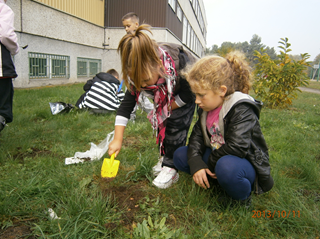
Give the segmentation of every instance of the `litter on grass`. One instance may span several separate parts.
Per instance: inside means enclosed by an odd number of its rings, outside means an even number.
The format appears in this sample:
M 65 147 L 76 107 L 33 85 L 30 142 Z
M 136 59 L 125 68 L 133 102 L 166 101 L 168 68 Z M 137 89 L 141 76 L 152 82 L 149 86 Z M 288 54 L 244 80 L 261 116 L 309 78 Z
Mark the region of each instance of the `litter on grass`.
M 61 113 L 67 113 L 73 109 L 75 107 L 71 104 L 62 102 L 49 102 L 50 107 L 52 115 L 55 115 Z
M 114 136 L 114 131 L 112 131 L 112 132 L 108 134 L 106 138 L 98 145 L 95 144 L 91 142 L 91 148 L 85 152 L 76 152 L 74 156 L 72 157 L 65 158 L 65 164 L 67 165 L 71 164 L 82 163 L 86 161 L 89 161 L 98 160 L 105 154 L 108 149 L 110 142 L 113 140 Z
M 57 215 L 53 210 L 52 208 L 48 208 L 48 210 L 49 216 L 51 220 L 60 219 L 61 219 L 61 218 L 57 216 Z

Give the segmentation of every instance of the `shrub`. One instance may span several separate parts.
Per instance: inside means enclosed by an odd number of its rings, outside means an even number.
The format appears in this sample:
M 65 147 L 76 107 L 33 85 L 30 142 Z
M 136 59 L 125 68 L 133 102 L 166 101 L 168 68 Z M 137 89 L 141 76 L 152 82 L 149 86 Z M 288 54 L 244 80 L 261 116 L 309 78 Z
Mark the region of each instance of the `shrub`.
M 306 53 L 301 55 L 301 60 L 296 61 L 290 58 L 288 54 L 292 49 L 288 48 L 292 45 L 288 42 L 288 38 L 281 38 L 279 49 L 281 48 L 279 56 L 277 55 L 278 59 L 272 60 L 268 54 L 267 55 L 264 48 L 261 49 L 261 53 L 255 50 L 255 55 L 258 59 L 254 72 L 254 76 L 255 80 L 253 86 L 255 92 L 258 98 L 262 100 L 267 107 L 272 108 L 288 108 L 288 106 L 292 104 L 292 100 L 297 98 L 297 92 L 301 92 L 298 87 L 307 85 L 308 83 L 307 73 L 306 69 L 310 64 L 306 61 L 310 56 Z

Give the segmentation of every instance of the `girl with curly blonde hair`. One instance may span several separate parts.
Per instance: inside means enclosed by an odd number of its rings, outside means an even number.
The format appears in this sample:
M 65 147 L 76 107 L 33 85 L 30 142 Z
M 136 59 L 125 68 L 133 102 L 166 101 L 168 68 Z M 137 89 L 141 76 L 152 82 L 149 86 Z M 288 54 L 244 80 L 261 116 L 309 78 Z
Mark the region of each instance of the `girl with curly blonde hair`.
M 214 184 L 223 189 L 230 199 L 230 203 L 234 200 L 243 202 L 247 204 L 251 202 L 251 194 L 253 190 L 258 194 L 269 191 L 273 186 L 273 180 L 270 174 L 270 169 L 268 149 L 258 121 L 262 104 L 248 95 L 251 84 L 251 70 L 242 53 L 235 51 L 227 54 L 225 58 L 217 56 L 207 56 L 195 63 L 185 75 L 196 97 L 195 103 L 199 106 L 199 118 L 193 129 L 188 145 L 177 149 L 174 154 L 174 164 L 177 169 L 191 174 L 195 183 L 206 189 Z

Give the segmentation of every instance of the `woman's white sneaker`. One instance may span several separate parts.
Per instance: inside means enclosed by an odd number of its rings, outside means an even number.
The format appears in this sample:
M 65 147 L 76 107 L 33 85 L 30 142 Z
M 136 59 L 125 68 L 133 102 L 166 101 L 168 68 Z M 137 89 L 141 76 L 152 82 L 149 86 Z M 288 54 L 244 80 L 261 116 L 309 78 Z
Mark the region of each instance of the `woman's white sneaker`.
M 153 181 L 153 185 L 154 185 L 159 188 L 164 189 L 169 187 L 174 183 L 178 181 L 179 177 L 178 171 L 173 168 L 169 168 L 171 167 L 164 166 L 159 174 Z
M 162 169 L 163 156 L 161 156 L 158 160 L 157 164 L 152 168 L 153 170 L 153 174 L 155 177 L 158 176 Z

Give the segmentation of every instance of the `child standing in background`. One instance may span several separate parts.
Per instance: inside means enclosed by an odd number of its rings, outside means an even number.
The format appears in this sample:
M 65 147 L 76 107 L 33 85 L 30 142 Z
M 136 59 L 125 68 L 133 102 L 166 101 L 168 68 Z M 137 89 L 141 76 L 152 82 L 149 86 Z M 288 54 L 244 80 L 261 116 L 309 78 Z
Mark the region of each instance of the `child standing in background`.
M 153 127 L 157 132 L 157 143 L 159 144 L 161 157 L 157 165 L 153 168 L 154 174 L 158 176 L 153 180 L 153 184 L 159 188 L 165 188 L 169 187 L 178 180 L 179 175 L 173 163 L 173 154 L 176 149 L 185 145 L 189 128 L 192 121 L 195 107 L 193 94 L 187 81 L 180 75 L 180 71 L 185 67 L 187 63 L 194 60 L 193 56 L 184 50 L 181 45 L 171 44 L 167 44 L 159 45 L 144 32 L 145 30 L 151 33 L 149 25 L 141 25 L 132 33 L 126 34 L 121 40 L 118 47 L 121 57 L 123 78 L 128 89 L 117 113 L 115 124 L 115 132 L 114 139 L 109 145 L 109 155 L 115 154 L 117 156 L 122 146 L 124 130 L 130 117 L 130 113 L 138 100 L 140 94 L 143 92 L 147 94 L 149 98 L 153 98 L 154 104 L 154 110 L 149 113 L 148 117 Z
M 133 33 L 139 26 L 139 18 L 137 14 L 133 12 L 130 12 L 128 13 L 122 17 L 122 23 L 127 33 Z
M 14 89 L 13 87 L 12 78 L 16 78 L 17 76 L 11 55 L 17 54 L 19 50 L 19 46 L 17 40 L 17 36 L 14 30 L 14 14 L 11 8 L 6 5 L 7 0 L 0 0 L 0 58 L 1 56 L 0 63 L 0 132 L 4 129 L 5 125 L 13 121 L 13 115 L 12 110 Z
M 253 190 L 258 194 L 269 191 L 273 186 L 274 182 L 270 174 L 270 168 L 268 150 L 259 122 L 259 117 L 262 103 L 253 99 L 248 93 L 250 86 L 251 75 L 250 68 L 243 54 L 237 51 L 228 54 L 225 58 L 217 56 L 207 56 L 195 63 L 190 71 L 185 74 L 193 92 L 196 96 L 196 103 L 199 107 L 199 119 L 194 127 L 187 146 L 179 148 L 174 154 L 174 164 L 177 169 L 191 174 L 195 183 L 206 189 L 211 187 L 207 176 L 213 178 L 212 182 L 217 182 L 232 199 L 247 202 L 251 199 L 251 194 Z

